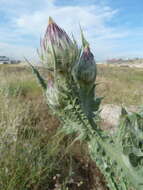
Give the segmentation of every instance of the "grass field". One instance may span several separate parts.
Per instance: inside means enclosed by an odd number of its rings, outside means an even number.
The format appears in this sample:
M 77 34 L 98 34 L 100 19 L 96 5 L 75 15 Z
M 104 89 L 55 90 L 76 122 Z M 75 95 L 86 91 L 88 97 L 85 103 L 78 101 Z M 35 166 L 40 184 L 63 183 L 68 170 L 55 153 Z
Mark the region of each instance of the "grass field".
M 143 69 L 136 68 L 120 67 L 116 67 L 98 65 L 98 76 L 97 80 L 99 83 L 97 90 L 97 94 L 98 94 L 105 97 L 103 103 L 113 104 L 124 105 L 128 106 L 131 105 L 139 106 L 143 104 Z
M 37 83 L 29 68 L 25 67 L 1 65 L 0 68 L 0 81 L 1 79 L 0 88 L 0 156 L 1 154 L 0 163 L 0 189 L 5 190 L 75 190 L 79 189 L 83 190 L 100 188 L 105 190 L 107 189 L 102 175 L 94 163 L 90 159 L 86 149 L 85 145 L 78 142 L 73 143 L 74 137 L 65 135 L 61 132 L 57 134 L 57 129 L 60 125 L 59 121 L 53 116 L 50 113 L 41 89 Z M 42 71 L 45 76 L 46 79 L 46 71 Z
M 119 104 L 120 105 L 124 104 L 125 105 L 138 105 L 136 106 L 143 104 L 143 69 L 136 68 L 118 67 L 114 67 L 98 65 L 98 70 L 97 83 L 100 83 L 97 87 L 97 95 L 105 97 L 103 101 L 103 103 Z M 20 92 L 21 96 L 25 98 L 38 98 L 42 96 L 42 92 L 36 81 L 29 68 L 26 67 L 1 65 L 0 68 L 0 77 L 2 89 L 0 90 L 6 90 L 7 88 L 8 92 L 6 93 L 12 93 L 12 94 Z M 41 71 L 44 75 L 46 80 L 46 71 Z
M 74 137 L 65 135 L 61 133 L 57 133 L 57 129 L 61 125 L 55 117 L 51 115 L 47 106 L 41 89 L 37 83 L 35 78 L 32 74 L 30 68 L 21 66 L 16 66 L 0 65 L 0 157 L 0 189 L 5 190 L 78 190 L 97 189 L 106 190 L 107 188 L 102 175 L 93 162 L 89 158 L 85 145 L 78 142 L 76 142 L 76 146 L 72 144 Z M 134 105 L 139 106 L 143 103 L 143 70 L 140 69 L 112 67 L 98 65 L 98 74 L 97 81 L 99 84 L 97 88 L 97 94 L 100 96 L 105 96 L 103 104 L 109 103 L 114 104 Z M 46 80 L 46 75 L 47 71 L 40 69 Z

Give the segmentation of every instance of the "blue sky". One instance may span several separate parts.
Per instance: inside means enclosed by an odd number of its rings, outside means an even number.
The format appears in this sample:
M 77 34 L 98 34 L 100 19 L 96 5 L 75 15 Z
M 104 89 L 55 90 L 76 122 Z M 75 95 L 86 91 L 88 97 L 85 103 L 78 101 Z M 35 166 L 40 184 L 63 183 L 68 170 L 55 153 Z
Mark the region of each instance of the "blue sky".
M 127 58 L 130 57 L 143 57 L 143 1 L 141 0 L 83 0 L 71 0 L 73 1 L 65 0 L 0 0 L 0 55 L 7 55 L 7 56 L 20 58 L 27 57 L 27 58 L 37 60 L 37 55 L 36 50 L 39 46 L 39 39 L 43 34 L 47 25 L 48 17 L 52 16 L 57 23 L 69 33 L 69 36 L 72 32 L 79 41 L 79 23 L 80 23 L 84 31 L 86 37 L 90 43 L 93 52 L 97 60 L 102 60 L 117 57 Z

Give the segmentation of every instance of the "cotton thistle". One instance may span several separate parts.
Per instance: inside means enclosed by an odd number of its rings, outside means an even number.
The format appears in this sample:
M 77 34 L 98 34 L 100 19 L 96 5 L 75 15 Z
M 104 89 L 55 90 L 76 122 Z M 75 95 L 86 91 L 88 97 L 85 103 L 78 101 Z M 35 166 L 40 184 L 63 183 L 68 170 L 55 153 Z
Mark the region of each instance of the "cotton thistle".
M 95 93 L 96 65 L 93 54 L 90 52 L 89 44 L 84 37 L 81 29 L 82 46 L 83 50 L 80 58 L 74 55 L 78 55 L 79 51 L 76 45 L 61 28 L 58 27 L 50 17 L 48 27 L 44 38 L 41 42 L 42 50 L 41 54 L 42 62 L 48 63 L 48 66 L 53 66 L 52 70 L 48 76 L 48 85 L 45 81 L 37 70 L 37 69 L 30 65 L 33 71 L 38 79 L 40 84 L 46 92 L 48 104 L 61 120 L 61 125 L 63 125 L 62 132 L 65 131 L 66 134 L 77 134 L 78 136 L 74 142 L 78 139 L 84 140 L 89 146 L 90 154 L 97 165 L 105 175 L 109 188 L 113 190 L 131 189 L 131 187 L 137 190 L 143 190 L 143 164 L 142 159 L 143 155 L 142 136 L 143 138 L 142 129 L 143 128 L 142 121 L 143 119 L 142 114 L 136 113 L 128 115 L 125 111 L 122 111 L 122 115 L 118 133 L 113 136 L 108 135 L 104 130 L 100 129 L 99 122 L 99 108 L 102 98 L 96 97 Z M 58 71 L 58 70 L 68 74 L 61 76 Z M 73 72 L 70 72 L 71 68 Z
M 62 29 L 53 21 L 51 17 L 49 17 L 49 23 L 44 36 L 43 40 L 41 40 L 41 54 L 42 62 L 43 62 L 50 67 L 51 67 L 57 71 L 66 72 L 71 70 L 72 66 L 76 60 L 79 54 L 79 50 L 77 45 L 75 41 L 70 39 L 66 32 Z

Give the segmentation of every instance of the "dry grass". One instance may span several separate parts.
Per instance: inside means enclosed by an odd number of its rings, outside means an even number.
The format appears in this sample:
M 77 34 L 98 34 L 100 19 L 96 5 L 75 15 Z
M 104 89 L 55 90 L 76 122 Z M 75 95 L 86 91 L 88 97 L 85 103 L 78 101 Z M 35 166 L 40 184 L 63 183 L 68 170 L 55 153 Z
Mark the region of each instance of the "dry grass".
M 103 103 L 123 105 L 129 106 L 127 105 L 133 105 L 140 106 L 143 102 L 143 69 L 139 69 L 124 67 L 114 67 L 98 65 L 98 72 L 99 74 L 96 81 L 100 83 L 97 88 L 97 94 L 105 97 L 103 101 Z
M 97 87 L 97 93 L 99 96 L 103 96 L 105 97 L 103 101 L 103 103 L 108 103 L 122 105 L 120 104 L 129 105 L 139 105 L 143 104 L 143 69 L 136 68 L 120 67 L 114 67 L 108 66 L 98 65 L 98 71 L 97 82 L 99 82 L 99 85 Z M 1 79 L 0 88 L 2 85 L 8 87 L 9 91 L 10 94 L 19 93 L 19 91 L 24 98 L 32 99 L 36 99 L 40 97 L 42 97 L 42 92 L 30 70 L 28 67 L 21 66 L 8 66 L 6 65 L 2 66 L 1 64 L 0 69 L 0 81 Z M 44 75 L 46 79 L 46 72 L 41 69 L 40 70 Z
M 98 190 L 103 190 L 107 189 L 103 177 L 97 167 L 89 158 L 85 145 L 78 142 L 72 146 L 70 145 L 74 137 L 62 134 L 56 135 L 57 130 L 60 124 L 56 118 L 50 114 L 49 110 L 45 102 L 42 91 L 28 67 L 20 66 L 16 66 L 0 65 L 0 132 L 1 134 L 0 155 L 4 149 L 4 153 L 0 160 L 0 167 L 2 168 L 0 174 L 0 189 L 7 190 L 56 190 L 56 186 L 61 188 L 61 190 L 66 190 L 67 186 L 71 190 L 85 190 L 89 189 Z M 105 96 L 103 103 L 121 104 L 130 105 L 139 105 L 143 104 L 143 88 L 142 84 L 143 80 L 143 70 L 139 69 L 124 68 L 120 68 L 98 65 L 98 75 L 97 80 L 100 84 L 97 88 L 97 94 L 101 96 Z M 44 73 L 46 79 L 46 71 L 39 70 Z
M 103 177 L 97 167 L 90 159 L 86 149 L 85 145 L 78 142 L 72 146 L 70 146 L 74 137 L 65 135 L 61 133 L 57 134 L 57 130 L 60 124 L 56 118 L 50 114 L 49 110 L 45 102 L 43 94 L 31 72 L 30 68 L 10 66 L 3 65 L 5 66 L 0 66 L 0 111 L 0 155 L 2 155 L 0 159 L 0 189 L 7 190 L 68 190 L 78 190 L 96 189 L 107 190 Z

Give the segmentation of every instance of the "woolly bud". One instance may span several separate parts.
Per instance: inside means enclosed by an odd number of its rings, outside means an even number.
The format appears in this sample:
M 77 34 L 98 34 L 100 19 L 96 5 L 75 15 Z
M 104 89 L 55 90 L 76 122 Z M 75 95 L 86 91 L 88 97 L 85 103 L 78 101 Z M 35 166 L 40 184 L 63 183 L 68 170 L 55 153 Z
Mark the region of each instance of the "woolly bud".
M 44 53 L 44 57 L 46 58 L 46 62 L 48 65 L 53 67 L 54 65 L 52 64 L 56 62 L 56 69 L 62 71 L 67 71 L 71 65 L 72 68 L 72 65 L 74 62 L 77 56 L 78 52 L 78 48 L 75 42 L 72 41 L 64 30 L 59 27 L 52 19 L 53 18 L 49 17 L 49 22 L 44 38 L 41 43 L 42 48 Z M 53 52 L 54 50 L 54 54 Z
M 63 29 L 62 29 L 53 21 L 51 17 L 49 17 L 49 23 L 44 37 L 43 42 L 44 47 L 46 48 L 47 45 L 51 45 L 52 42 L 52 45 L 56 48 L 61 48 L 63 50 L 67 48 L 68 48 L 73 45 L 71 40 Z

